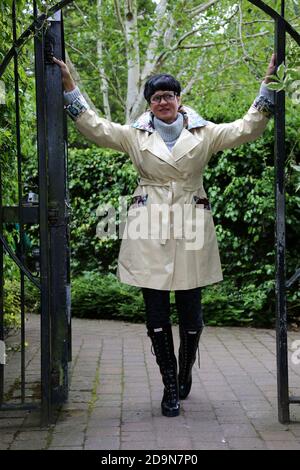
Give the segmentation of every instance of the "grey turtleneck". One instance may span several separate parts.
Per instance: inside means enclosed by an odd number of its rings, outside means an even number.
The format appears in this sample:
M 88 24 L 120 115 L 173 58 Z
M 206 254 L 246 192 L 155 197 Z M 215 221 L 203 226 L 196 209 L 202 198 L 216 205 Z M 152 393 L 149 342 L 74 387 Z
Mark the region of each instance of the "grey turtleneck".
M 182 131 L 183 127 L 183 115 L 180 113 L 178 113 L 177 118 L 173 123 L 169 124 L 159 119 L 154 116 L 153 121 L 154 127 L 160 135 L 166 144 L 169 150 L 171 151 L 180 135 Z

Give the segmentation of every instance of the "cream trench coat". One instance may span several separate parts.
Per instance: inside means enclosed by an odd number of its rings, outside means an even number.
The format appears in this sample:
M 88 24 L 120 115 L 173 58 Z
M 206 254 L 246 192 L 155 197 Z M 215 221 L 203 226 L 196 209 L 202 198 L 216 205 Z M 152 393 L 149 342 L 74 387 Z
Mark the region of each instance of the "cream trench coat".
M 269 101 L 260 95 L 242 119 L 230 123 L 218 124 L 206 121 L 190 108 L 183 108 L 186 125 L 172 150 L 168 150 L 167 146 L 153 126 L 150 112 L 145 113 L 132 125 L 120 125 L 99 117 L 78 100 L 80 111 L 75 121 L 77 129 L 86 137 L 100 146 L 114 149 L 128 154 L 140 177 L 139 183 L 134 193 L 133 203 L 129 208 L 118 260 L 117 276 L 121 282 L 136 286 L 164 290 L 186 290 L 215 283 L 222 280 L 222 272 L 213 218 L 209 205 L 198 203 L 200 199 L 207 198 L 203 185 L 203 174 L 212 155 L 222 150 L 235 147 L 258 138 L 264 131 L 270 117 Z M 199 243 L 193 248 L 188 230 L 174 229 L 174 208 L 186 210 L 187 225 L 201 234 Z M 159 207 L 163 205 L 161 216 L 152 221 L 150 215 L 151 207 Z M 200 221 L 196 226 L 197 215 Z M 184 216 L 180 221 L 184 225 Z M 138 228 L 143 233 L 139 236 Z

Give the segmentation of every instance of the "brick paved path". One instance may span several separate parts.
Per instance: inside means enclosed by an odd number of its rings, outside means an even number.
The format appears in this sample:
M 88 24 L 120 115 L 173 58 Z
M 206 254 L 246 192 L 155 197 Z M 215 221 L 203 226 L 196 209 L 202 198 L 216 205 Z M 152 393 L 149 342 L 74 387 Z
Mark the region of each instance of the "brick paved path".
M 46 428 L 39 427 L 39 412 L 0 412 L 0 449 L 103 449 L 107 450 L 142 449 L 176 449 L 181 450 L 224 449 L 300 449 L 300 405 L 292 405 L 291 416 L 295 422 L 289 425 L 280 425 L 277 420 L 275 342 L 274 330 L 206 327 L 201 338 L 201 370 L 194 366 L 192 391 L 188 399 L 182 402 L 182 414 L 177 418 L 168 418 L 161 416 L 160 407 L 162 385 L 155 359 L 150 350 L 150 343 L 143 325 L 111 321 L 74 319 L 73 324 L 73 357 L 69 400 L 58 414 L 56 423 Z M 32 315 L 27 318 L 27 395 L 29 400 L 36 399 L 38 390 L 40 354 L 39 349 L 39 317 Z M 11 353 L 6 370 L 6 392 L 14 401 L 20 393 L 16 379 L 18 367 L 19 352 Z M 290 364 L 290 380 L 291 392 L 300 396 L 300 365 Z M 289 333 L 289 342 L 300 338 L 300 332 Z M 174 327 L 175 344 L 178 349 L 178 328 Z

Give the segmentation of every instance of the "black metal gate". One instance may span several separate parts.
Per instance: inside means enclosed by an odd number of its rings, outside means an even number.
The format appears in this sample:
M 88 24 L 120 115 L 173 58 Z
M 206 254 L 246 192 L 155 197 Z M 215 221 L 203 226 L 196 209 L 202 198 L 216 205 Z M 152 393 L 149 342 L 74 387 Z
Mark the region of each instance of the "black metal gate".
M 2 183 L 0 179 L 0 235 L 1 239 L 0 250 L 0 297 L 1 301 L 0 332 L 0 341 L 4 341 L 3 316 L 3 248 L 20 267 L 21 317 L 21 400 L 19 405 L 4 404 L 4 364 L 0 364 L 0 399 L 1 409 L 26 409 L 35 406 L 25 401 L 25 322 L 24 301 L 25 297 L 24 280 L 25 276 L 40 289 L 41 309 L 41 401 L 42 421 L 46 423 L 50 422 L 55 408 L 68 398 L 68 363 L 71 359 L 70 265 L 69 246 L 69 199 L 67 185 L 67 144 L 66 119 L 63 108 L 63 94 L 57 92 L 62 86 L 60 72 L 50 59 L 53 54 L 64 58 L 63 24 L 61 11 L 54 8 L 47 19 L 44 15 L 38 18 L 35 1 L 33 5 L 35 20 L 33 24 L 20 38 L 16 38 L 16 2 L 13 2 L 12 19 L 14 47 L 10 50 L 0 68 L 0 78 L 10 61 L 14 60 L 15 88 L 16 135 L 18 167 L 18 188 L 19 204 L 15 207 L 2 207 Z M 19 78 L 18 73 L 18 51 L 32 31 L 34 35 L 37 131 L 38 179 L 38 194 L 31 192 L 24 198 L 22 180 L 22 137 L 20 133 Z M 37 224 L 39 228 L 39 245 L 35 253 L 39 268 L 39 275 L 34 277 L 26 265 L 25 252 L 25 227 L 30 224 Z M 19 228 L 19 246 L 18 255 L 13 252 L 4 236 L 3 228 L 9 223 L 17 223 Z
M 281 423 L 288 423 L 290 420 L 290 404 L 300 404 L 300 397 L 289 397 L 288 362 L 287 317 L 286 290 L 292 286 L 300 277 L 300 270 L 298 269 L 295 274 L 290 280 L 286 281 L 286 230 L 285 223 L 286 219 L 285 198 L 285 168 L 286 160 L 285 137 L 285 91 L 276 92 L 275 131 L 274 163 L 275 169 L 275 192 L 276 214 L 275 228 L 276 268 L 276 320 L 277 370 L 278 412 L 278 418 Z M 275 50 L 277 54 L 277 60 L 278 64 L 285 63 L 286 57 L 286 35 L 289 34 L 297 43 L 300 47 L 300 36 L 285 19 L 285 1 L 281 0 L 281 10 L 280 14 L 260 0 L 248 0 L 253 4 L 257 6 L 272 18 L 275 24 Z
M 19 39 L 16 35 L 15 0 L 13 4 L 13 17 L 14 45 L 0 66 L 0 79 L 11 60 L 14 60 L 15 70 L 16 135 L 18 162 L 19 190 L 19 207 L 2 207 L 1 166 L 0 176 L 0 342 L 3 338 L 3 248 L 13 258 L 20 268 L 21 280 L 22 351 L 21 355 L 22 371 L 20 407 L 31 407 L 25 401 L 25 354 L 24 345 L 25 337 L 24 314 L 24 275 L 39 287 L 41 295 L 41 352 L 42 414 L 43 422 L 49 422 L 54 408 L 66 400 L 68 393 L 68 362 L 71 358 L 71 343 L 69 245 L 68 221 L 69 215 L 69 201 L 66 183 L 67 179 L 67 147 L 66 124 L 63 108 L 62 95 L 56 92 L 61 86 L 60 71 L 48 60 L 52 53 L 64 59 L 63 25 L 61 9 L 74 0 L 63 0 L 49 10 L 47 17 L 43 15 L 38 18 L 35 2 L 33 0 L 35 20 Z M 290 280 L 286 281 L 285 229 L 285 91 L 276 94 L 275 137 L 275 174 L 276 222 L 275 226 L 276 242 L 276 292 L 278 415 L 279 421 L 285 423 L 290 421 L 289 406 L 293 403 L 300 403 L 300 397 L 289 397 L 286 290 L 300 278 L 299 268 Z M 37 112 L 39 175 L 39 201 L 24 205 L 22 201 L 22 188 L 20 184 L 22 174 L 21 139 L 19 122 L 18 49 L 32 32 L 34 34 L 35 48 Z M 286 51 L 286 35 L 289 34 L 300 46 L 300 36 L 285 19 L 285 1 L 281 0 L 281 12 L 279 13 L 260 0 L 248 0 L 273 19 L 275 26 L 275 48 L 278 64 L 284 63 Z M 24 264 L 24 226 L 31 223 L 39 223 L 40 243 L 39 251 L 40 273 L 39 279 L 34 278 Z M 18 256 L 12 251 L 3 235 L 4 224 L 17 221 L 20 228 L 20 255 Z M 1 409 L 9 408 L 3 401 L 4 366 L 0 364 L 0 401 Z

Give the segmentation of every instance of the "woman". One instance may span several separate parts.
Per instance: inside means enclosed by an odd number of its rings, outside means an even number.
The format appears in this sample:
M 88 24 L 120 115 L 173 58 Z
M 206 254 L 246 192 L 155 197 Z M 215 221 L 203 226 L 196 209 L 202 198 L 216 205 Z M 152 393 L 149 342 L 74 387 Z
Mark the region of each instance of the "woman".
M 214 225 L 209 203 L 202 182 L 204 170 L 211 156 L 221 150 L 235 147 L 258 138 L 263 132 L 273 111 L 274 105 L 273 93 L 266 86 L 270 75 L 275 73 L 275 55 L 273 55 L 267 70 L 267 77 L 261 87 L 259 95 L 243 118 L 231 123 L 217 125 L 204 119 L 189 107 L 181 105 L 181 85 L 175 78 L 167 74 L 161 74 L 151 77 L 145 85 L 144 95 L 150 109 L 131 125 L 120 125 L 99 117 L 89 107 L 75 84 L 65 63 L 55 58 L 54 62 L 61 67 L 62 77 L 65 93 L 66 109 L 80 132 L 97 145 L 128 153 L 141 179 L 133 195 L 133 203 L 129 209 L 125 234 L 121 244 L 118 263 L 118 278 L 122 282 L 142 288 L 145 303 L 147 329 L 161 373 L 164 386 L 161 408 L 163 416 L 178 416 L 180 411 L 179 399 L 185 399 L 189 394 L 192 383 L 192 370 L 203 325 L 201 306 L 201 287 L 223 280 Z M 179 319 L 180 344 L 179 353 L 179 372 L 178 376 L 170 319 L 169 293 L 174 290 Z M 143 220 L 144 236 L 137 236 L 136 214 Z M 158 208 L 158 217 L 153 215 L 153 208 Z M 196 242 L 191 240 L 190 233 L 196 237 Z

